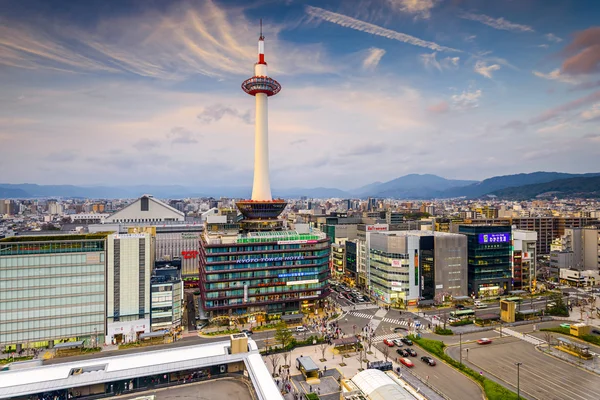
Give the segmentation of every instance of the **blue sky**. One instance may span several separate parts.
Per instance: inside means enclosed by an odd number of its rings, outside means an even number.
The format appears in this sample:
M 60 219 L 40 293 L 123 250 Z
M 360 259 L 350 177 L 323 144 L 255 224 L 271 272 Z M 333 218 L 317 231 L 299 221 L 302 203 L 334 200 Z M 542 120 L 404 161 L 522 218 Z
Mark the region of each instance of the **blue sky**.
M 3 182 L 53 184 L 117 184 L 250 185 L 252 180 L 254 101 L 240 90 L 240 83 L 253 73 L 259 18 L 263 18 L 269 74 L 283 85 L 281 93 L 269 100 L 271 182 L 274 187 L 335 187 L 347 189 L 412 173 L 432 173 L 449 178 L 480 179 L 496 175 L 533 171 L 600 172 L 600 5 L 597 1 L 521 0 L 476 1 L 440 0 L 277 1 L 246 2 L 224 1 L 0 1 L 0 168 Z

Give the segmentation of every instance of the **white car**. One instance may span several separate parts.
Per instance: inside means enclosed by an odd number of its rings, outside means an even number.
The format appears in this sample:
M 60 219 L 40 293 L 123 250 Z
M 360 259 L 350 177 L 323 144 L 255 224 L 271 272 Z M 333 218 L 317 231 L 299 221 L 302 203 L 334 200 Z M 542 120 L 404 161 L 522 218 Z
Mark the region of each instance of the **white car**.
M 297 326 L 296 328 L 296 332 L 304 332 L 309 330 L 306 327 L 302 326 Z
M 398 339 L 393 339 L 392 342 L 395 346 L 402 347 L 403 345 L 403 343 Z

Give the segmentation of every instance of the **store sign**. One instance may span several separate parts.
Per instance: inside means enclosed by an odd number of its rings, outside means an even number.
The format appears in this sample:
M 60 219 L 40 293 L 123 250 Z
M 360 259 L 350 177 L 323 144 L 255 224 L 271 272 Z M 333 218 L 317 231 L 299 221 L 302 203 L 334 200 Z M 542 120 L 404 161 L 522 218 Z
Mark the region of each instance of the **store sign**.
M 115 240 L 120 239 L 142 238 L 146 238 L 147 236 L 147 234 L 115 234 L 114 237 Z
M 392 287 L 396 286 L 400 286 L 403 284 L 400 282 L 393 281 L 391 282 L 390 282 Z
M 277 241 L 278 246 L 279 245 L 298 244 L 313 244 L 319 242 L 316 240 L 289 240 L 285 241 Z
M 238 259 L 236 262 L 237 264 L 248 263 L 271 262 L 288 261 L 303 260 L 305 256 L 290 256 L 286 257 L 271 257 L 265 258 L 243 259 Z
M 500 243 L 505 243 L 510 241 L 510 233 L 491 233 L 489 234 L 479 234 L 479 244 Z
M 296 277 L 305 276 L 316 275 L 320 272 L 313 271 L 315 272 L 304 272 L 290 273 L 278 274 L 278 278 Z
M 287 286 L 299 285 L 310 284 L 318 283 L 319 282 L 318 279 L 312 279 L 312 280 L 294 281 L 287 282 Z
M 199 252 L 197 251 L 182 251 L 181 254 L 184 259 L 194 259 L 198 256 Z
M 188 233 L 182 233 L 181 236 L 182 239 L 199 239 L 199 235 L 198 234 Z
M 394 267 L 400 267 L 402 266 L 401 261 L 402 260 L 394 259 L 392 260 L 391 261 L 391 266 Z
M 438 284 L 437 286 L 436 284 L 436 289 L 443 289 L 443 284 Z
M 387 224 L 377 224 L 373 225 L 370 225 L 366 226 L 366 228 L 367 232 L 380 231 L 388 231 L 389 229 L 389 225 Z

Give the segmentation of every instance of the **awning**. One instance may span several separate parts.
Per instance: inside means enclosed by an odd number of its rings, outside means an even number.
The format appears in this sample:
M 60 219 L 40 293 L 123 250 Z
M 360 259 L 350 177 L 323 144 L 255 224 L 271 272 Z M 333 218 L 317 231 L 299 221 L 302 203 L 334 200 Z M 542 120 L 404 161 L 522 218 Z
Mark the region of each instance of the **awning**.
M 144 339 L 152 338 L 157 337 L 162 337 L 168 334 L 168 330 L 160 330 L 162 331 L 157 331 L 153 332 L 145 333 L 140 334 L 139 339 L 143 340 Z
M 309 372 L 318 371 L 319 369 L 318 367 L 312 359 L 308 356 L 303 356 L 305 357 L 298 357 L 297 360 L 301 365 L 305 371 L 305 372 Z
M 75 341 L 71 342 L 68 342 L 56 344 L 53 347 L 54 349 L 59 350 L 63 350 L 83 347 L 84 343 L 84 341 Z
M 283 321 L 287 321 L 300 320 L 304 317 L 304 314 L 300 313 L 296 314 L 292 314 L 282 315 L 281 318 Z
M 434 304 L 434 300 L 422 300 L 417 303 L 421 306 L 426 305 L 432 305 Z
M 359 342 L 358 338 L 354 336 L 350 337 L 345 337 L 347 338 L 334 339 L 333 341 L 334 347 L 338 346 L 351 345 L 355 344 Z

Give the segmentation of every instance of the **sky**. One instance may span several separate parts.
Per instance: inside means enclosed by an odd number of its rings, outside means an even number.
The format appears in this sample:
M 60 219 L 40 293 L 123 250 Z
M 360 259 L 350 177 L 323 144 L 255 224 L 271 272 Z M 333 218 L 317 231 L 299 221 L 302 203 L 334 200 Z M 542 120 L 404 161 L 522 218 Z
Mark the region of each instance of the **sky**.
M 533 171 L 600 172 L 600 3 L 596 0 L 521 0 L 471 1 L 467 0 L 211 1 L 0 0 L 0 153 L 0 183 L 22 183 L 96 185 L 171 184 L 190 186 L 250 186 L 253 178 L 254 100 L 240 89 L 241 82 L 253 75 L 261 17 L 263 21 L 269 75 L 281 83 L 283 90 L 269 100 L 270 179 L 274 188 L 331 187 L 350 189 L 412 173 L 430 173 L 453 179 L 483 179 L 494 176 Z

